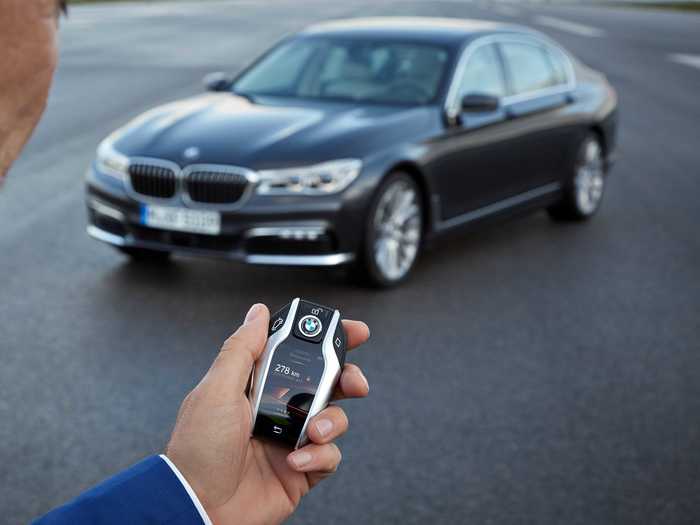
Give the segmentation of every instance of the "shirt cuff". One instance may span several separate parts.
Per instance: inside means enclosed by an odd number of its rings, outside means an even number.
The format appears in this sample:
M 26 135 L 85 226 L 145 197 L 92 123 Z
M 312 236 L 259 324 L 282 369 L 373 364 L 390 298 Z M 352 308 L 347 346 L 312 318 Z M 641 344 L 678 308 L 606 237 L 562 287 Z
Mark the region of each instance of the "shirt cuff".
M 205 510 L 194 491 L 185 478 L 177 468 L 166 455 L 160 453 L 160 456 L 171 469 L 183 486 L 190 497 L 202 520 L 205 525 L 213 525 Z

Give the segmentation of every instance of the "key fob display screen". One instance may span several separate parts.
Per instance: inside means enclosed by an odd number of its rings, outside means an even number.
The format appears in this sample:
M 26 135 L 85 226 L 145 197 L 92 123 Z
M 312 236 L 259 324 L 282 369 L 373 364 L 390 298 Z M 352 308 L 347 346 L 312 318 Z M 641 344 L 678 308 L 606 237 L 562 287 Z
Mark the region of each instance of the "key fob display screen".
M 309 343 L 297 339 L 293 339 L 278 349 L 271 361 L 266 382 L 262 394 L 255 426 L 255 434 L 282 440 L 294 445 L 302 429 L 320 382 L 324 367 L 323 355 L 319 344 Z

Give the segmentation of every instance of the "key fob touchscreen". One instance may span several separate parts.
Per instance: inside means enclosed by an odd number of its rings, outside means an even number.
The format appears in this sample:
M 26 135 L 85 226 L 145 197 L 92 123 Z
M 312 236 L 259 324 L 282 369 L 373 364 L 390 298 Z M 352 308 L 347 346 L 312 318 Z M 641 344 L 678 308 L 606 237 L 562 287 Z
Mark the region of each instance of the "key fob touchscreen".
M 307 442 L 306 430 L 309 419 L 326 407 L 339 378 L 345 358 L 346 338 L 338 310 L 296 298 L 290 303 L 271 316 L 268 338 L 265 350 L 255 365 L 251 382 L 250 399 L 253 412 L 253 436 L 260 438 L 274 440 L 295 448 L 302 446 Z

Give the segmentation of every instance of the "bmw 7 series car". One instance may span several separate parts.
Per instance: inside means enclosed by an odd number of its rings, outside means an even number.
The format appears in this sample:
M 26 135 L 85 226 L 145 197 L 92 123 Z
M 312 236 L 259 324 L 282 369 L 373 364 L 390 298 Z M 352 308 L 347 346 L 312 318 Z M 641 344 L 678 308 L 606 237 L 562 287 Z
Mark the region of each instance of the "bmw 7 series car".
M 604 76 L 582 64 L 553 40 L 529 28 L 477 20 L 391 17 L 325 22 L 282 40 L 234 78 L 218 72 L 206 78 L 207 93 L 149 110 L 102 141 L 87 176 L 88 234 L 137 259 L 166 257 L 173 252 L 230 258 L 256 264 L 320 266 L 351 265 L 375 285 L 391 286 L 407 278 L 425 241 L 453 229 L 506 215 L 545 208 L 555 220 L 586 220 L 599 209 L 616 144 L 617 96 Z

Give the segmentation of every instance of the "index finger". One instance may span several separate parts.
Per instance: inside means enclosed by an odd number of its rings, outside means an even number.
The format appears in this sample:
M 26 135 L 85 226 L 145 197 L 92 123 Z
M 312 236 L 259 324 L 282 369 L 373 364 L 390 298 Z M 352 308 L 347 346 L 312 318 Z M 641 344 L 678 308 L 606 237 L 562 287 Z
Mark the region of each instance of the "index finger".
M 349 351 L 365 343 L 369 339 L 370 331 L 367 325 L 363 321 L 347 320 L 342 321 L 347 337 L 347 346 Z

